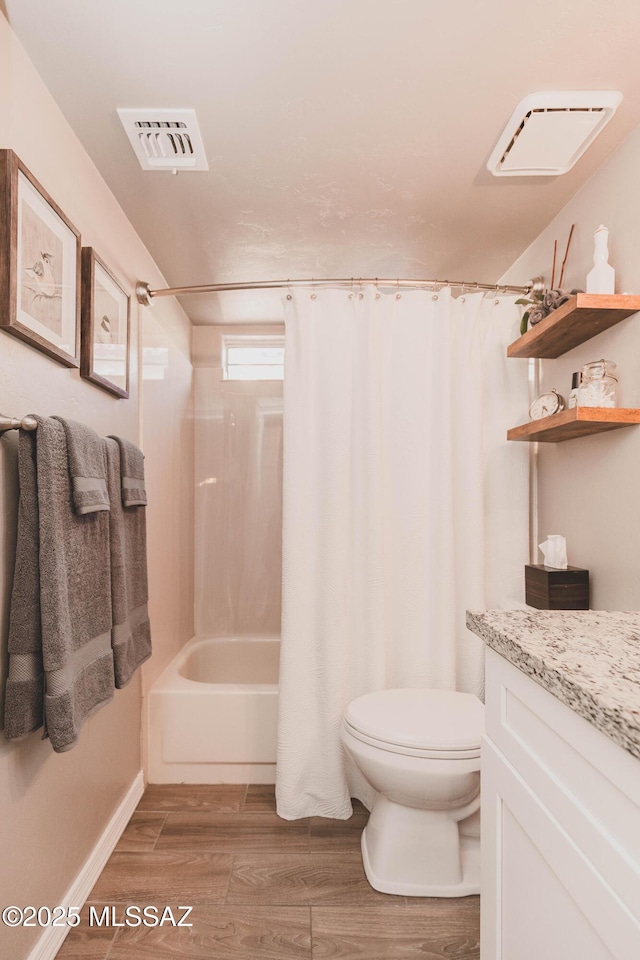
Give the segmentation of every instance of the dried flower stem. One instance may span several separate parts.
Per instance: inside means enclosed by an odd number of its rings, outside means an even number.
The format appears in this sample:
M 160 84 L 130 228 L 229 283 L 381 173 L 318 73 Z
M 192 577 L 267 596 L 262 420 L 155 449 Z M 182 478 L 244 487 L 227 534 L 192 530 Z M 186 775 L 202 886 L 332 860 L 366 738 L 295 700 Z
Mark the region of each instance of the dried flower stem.
M 575 228 L 575 224 L 572 224 L 569 235 L 562 265 L 561 270 L 559 282 L 559 287 L 562 288 L 562 284 L 564 275 L 565 267 L 567 260 L 571 242 L 573 234 Z
M 554 243 L 553 264 L 552 266 L 551 289 L 554 289 L 555 285 L 556 257 L 557 259 L 557 240 L 555 240 Z

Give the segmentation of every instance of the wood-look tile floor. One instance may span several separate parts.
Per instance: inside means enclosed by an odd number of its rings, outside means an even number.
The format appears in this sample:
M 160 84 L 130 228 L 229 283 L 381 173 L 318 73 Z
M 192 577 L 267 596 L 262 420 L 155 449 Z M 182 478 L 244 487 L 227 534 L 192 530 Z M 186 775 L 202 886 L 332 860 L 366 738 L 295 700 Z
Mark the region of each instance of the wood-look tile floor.
M 259 785 L 179 786 L 150 786 L 146 791 L 115 850 L 90 895 L 80 925 L 69 934 L 56 960 L 332 960 L 479 960 L 479 898 L 444 899 L 391 897 L 372 890 L 363 873 L 359 842 L 369 813 L 354 801 L 354 815 L 348 822 L 314 818 L 289 822 L 276 817 L 273 787 Z M 151 906 L 172 906 L 176 919 L 180 917 L 179 905 L 192 906 L 191 927 L 89 926 L 90 907 L 100 914 L 107 905 L 119 923 L 126 905 Z

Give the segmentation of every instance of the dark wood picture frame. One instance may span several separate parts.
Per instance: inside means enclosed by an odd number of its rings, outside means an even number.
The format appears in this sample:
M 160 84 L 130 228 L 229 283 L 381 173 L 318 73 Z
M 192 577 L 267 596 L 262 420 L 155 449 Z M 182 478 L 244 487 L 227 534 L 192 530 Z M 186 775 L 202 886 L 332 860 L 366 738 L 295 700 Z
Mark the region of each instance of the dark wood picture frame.
M 80 359 L 81 238 L 79 232 L 47 192 L 12 150 L 4 149 L 0 151 L 0 328 L 13 335 L 55 360 L 69 367 L 79 367 Z M 24 249 L 19 249 L 18 240 L 20 235 L 25 246 L 25 235 L 33 238 L 33 226 L 39 216 L 35 208 L 19 203 L 20 190 L 34 190 L 44 205 L 42 209 L 51 220 L 49 225 L 40 217 L 40 229 L 54 238 L 58 258 L 42 250 L 32 267 L 26 268 L 23 263 Z M 21 306 L 24 293 L 28 288 L 32 306 L 38 304 L 33 317 Z M 20 221 L 28 207 L 32 223 L 28 229 Z M 69 339 L 70 351 L 55 341 Z M 33 275 L 28 281 L 36 287 L 29 288 L 25 279 L 26 271 Z M 46 335 L 47 325 L 52 329 L 50 341 Z M 72 256 L 70 249 L 72 242 L 75 250 Z M 60 308 L 52 302 L 60 300 Z M 69 337 L 64 336 L 67 326 Z M 54 328 L 59 325 L 59 334 Z
M 81 327 L 82 331 L 80 372 L 82 377 L 118 397 L 127 399 L 129 394 L 131 322 L 131 297 L 127 294 L 122 285 L 92 247 L 84 247 L 82 251 L 82 276 Z M 121 386 L 111 380 L 106 376 L 97 372 L 96 365 L 99 360 L 96 356 L 96 344 L 101 345 L 98 338 L 100 319 L 96 314 L 96 265 L 101 269 L 114 286 L 116 294 L 120 296 L 119 307 L 123 309 L 126 320 L 126 333 L 124 338 L 119 337 L 112 345 L 124 346 L 125 386 Z

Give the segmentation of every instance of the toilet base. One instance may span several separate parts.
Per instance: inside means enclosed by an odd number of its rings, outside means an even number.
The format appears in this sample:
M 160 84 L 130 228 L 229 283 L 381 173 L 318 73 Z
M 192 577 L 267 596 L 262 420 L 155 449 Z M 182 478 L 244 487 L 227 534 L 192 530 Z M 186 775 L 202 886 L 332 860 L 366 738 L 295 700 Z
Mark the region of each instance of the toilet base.
M 460 897 L 480 893 L 480 839 L 460 835 L 457 822 L 450 813 L 409 808 L 379 797 L 361 839 L 363 863 L 367 880 L 374 889 L 387 894 L 421 897 Z

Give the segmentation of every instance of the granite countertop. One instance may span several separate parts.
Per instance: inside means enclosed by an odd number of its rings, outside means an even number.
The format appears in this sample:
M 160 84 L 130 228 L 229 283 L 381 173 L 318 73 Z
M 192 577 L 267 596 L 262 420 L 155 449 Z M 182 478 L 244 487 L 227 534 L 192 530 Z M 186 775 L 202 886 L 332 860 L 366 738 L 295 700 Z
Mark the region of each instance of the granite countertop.
M 640 612 L 570 611 L 532 610 L 467 611 L 467 626 L 492 648 L 577 713 L 633 755 L 640 758 Z

